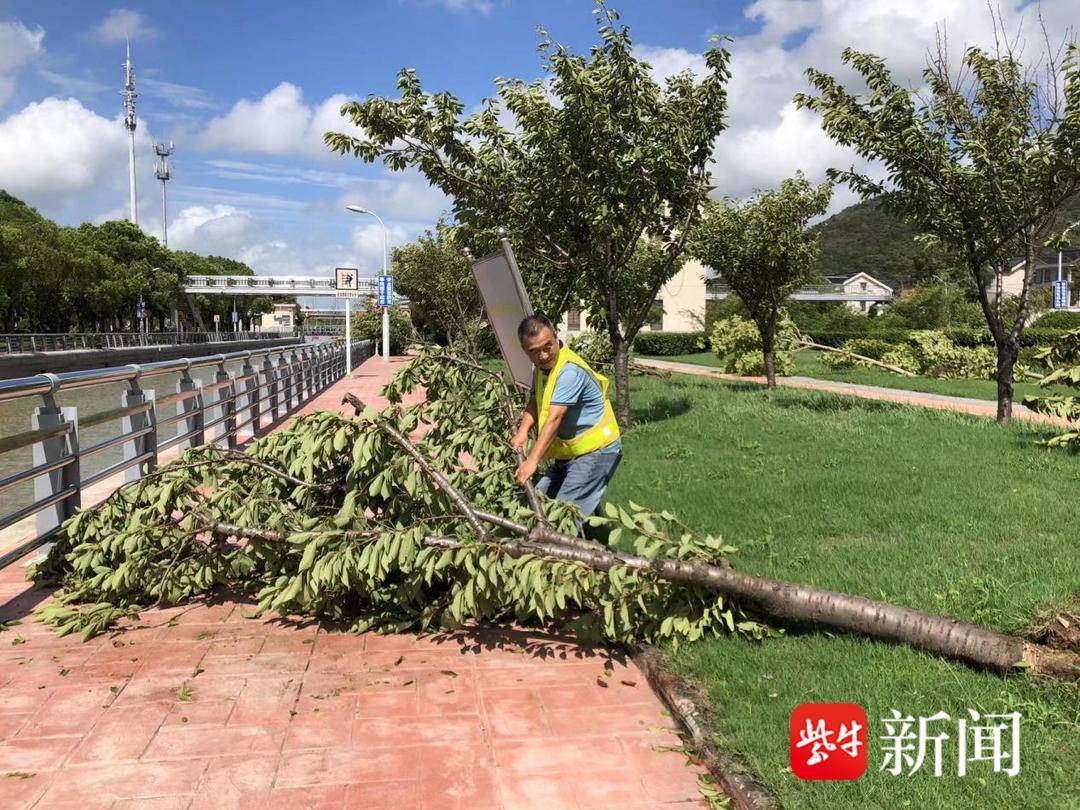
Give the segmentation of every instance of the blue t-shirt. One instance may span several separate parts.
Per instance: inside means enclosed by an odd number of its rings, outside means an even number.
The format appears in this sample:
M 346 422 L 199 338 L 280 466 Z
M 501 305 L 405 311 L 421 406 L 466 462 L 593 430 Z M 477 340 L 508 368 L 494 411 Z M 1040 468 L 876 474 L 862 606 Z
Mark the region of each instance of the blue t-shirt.
M 559 426 L 557 434 L 560 439 L 569 439 L 581 434 L 598 423 L 602 419 L 604 412 L 604 397 L 598 382 L 585 370 L 574 363 L 566 363 L 559 373 L 555 381 L 551 404 L 567 406 L 568 410 Z M 621 448 L 621 439 L 602 449 L 603 452 L 614 452 Z

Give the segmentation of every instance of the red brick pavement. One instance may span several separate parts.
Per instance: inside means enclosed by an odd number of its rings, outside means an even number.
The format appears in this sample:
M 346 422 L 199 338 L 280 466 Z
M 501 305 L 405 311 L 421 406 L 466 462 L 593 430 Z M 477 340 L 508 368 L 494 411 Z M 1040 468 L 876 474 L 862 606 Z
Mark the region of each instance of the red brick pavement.
M 32 607 L 50 597 L 26 584 L 24 566 L 18 563 L 0 571 L 0 620 L 22 620 L 0 634 L 0 807 L 7 808 L 369 808 L 647 808 L 704 805 L 695 785 L 699 771 L 671 748 L 679 744 L 670 720 L 634 665 L 603 649 L 580 646 L 571 640 L 511 628 L 435 638 L 344 634 L 306 620 L 250 619 L 251 602 L 223 596 L 210 601 L 145 611 L 123 634 L 88 641 L 59 637 L 29 617 Z M 390 372 L 376 357 L 306 408 L 338 408 L 345 390 L 379 406 L 377 393 Z

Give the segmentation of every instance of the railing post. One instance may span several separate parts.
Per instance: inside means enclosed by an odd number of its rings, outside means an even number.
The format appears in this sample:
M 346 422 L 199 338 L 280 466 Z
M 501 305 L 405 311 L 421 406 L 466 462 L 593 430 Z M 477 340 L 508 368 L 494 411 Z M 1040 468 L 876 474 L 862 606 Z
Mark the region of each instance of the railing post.
M 317 370 L 317 359 L 313 346 L 306 346 L 302 351 L 306 366 L 307 392 L 308 398 L 314 398 L 317 388 L 316 374 Z
M 129 382 L 129 389 L 121 396 L 122 407 L 129 407 L 146 404 L 150 406 L 147 410 L 123 417 L 121 426 L 122 434 L 149 428 L 149 432 L 123 443 L 123 457 L 125 461 L 151 452 L 150 458 L 140 464 L 129 467 L 124 471 L 124 481 L 134 481 L 156 470 L 158 465 L 157 446 L 157 430 L 153 390 L 142 390 L 139 383 L 140 372 L 137 365 L 136 376 Z
M 76 513 L 81 503 L 81 476 L 79 459 L 78 416 L 76 407 L 58 407 L 53 395 L 59 386 L 59 380 L 52 375 L 47 375 L 53 378 L 53 390 L 44 396 L 44 405 L 35 409 L 32 415 L 31 426 L 33 430 L 55 427 L 64 424 L 71 424 L 70 432 L 45 439 L 33 445 L 33 465 L 37 466 L 72 456 L 75 460 L 60 469 L 34 477 L 34 497 L 36 501 L 56 495 L 74 486 L 74 494 L 38 512 L 36 516 L 36 528 L 38 538 L 50 532 Z M 39 557 L 47 553 L 47 547 Z
M 310 366 L 305 348 L 301 348 L 293 353 L 298 357 L 299 371 L 299 403 L 303 403 L 310 398 L 311 388 L 309 374 Z
M 223 360 L 219 366 L 214 381 L 220 383 L 227 382 L 227 385 L 219 389 L 217 414 L 224 417 L 222 424 L 224 437 L 228 448 L 235 449 L 237 444 L 236 429 L 236 387 L 233 375 L 227 371 Z
M 268 388 L 267 400 L 268 400 L 267 410 L 271 417 L 271 422 L 277 421 L 278 415 L 278 389 L 279 385 L 275 367 L 271 359 L 271 355 L 267 354 L 264 358 L 263 366 L 262 366 L 264 378 Z
M 291 409 L 291 398 L 292 394 L 291 377 L 289 366 L 283 351 L 278 358 L 277 370 L 278 370 L 281 385 L 280 392 L 279 403 L 281 407 L 281 411 L 278 418 L 288 414 Z
M 245 392 L 245 408 L 247 412 L 247 418 L 250 422 L 250 428 L 254 437 L 261 435 L 260 396 L 258 374 L 251 362 L 250 354 L 245 358 L 241 373 L 245 378 L 244 388 Z
M 296 407 L 298 407 L 304 402 L 304 391 L 305 387 L 304 374 L 302 355 L 299 351 L 294 350 L 290 353 L 294 384 L 294 398 Z
M 187 397 L 177 402 L 178 415 L 186 417 L 178 422 L 181 435 L 191 433 L 192 435 L 177 445 L 179 450 L 200 446 L 205 443 L 203 428 L 204 422 L 204 415 L 202 387 L 201 380 L 192 379 L 189 368 L 183 371 L 177 383 L 177 393 L 196 392 L 194 396 Z

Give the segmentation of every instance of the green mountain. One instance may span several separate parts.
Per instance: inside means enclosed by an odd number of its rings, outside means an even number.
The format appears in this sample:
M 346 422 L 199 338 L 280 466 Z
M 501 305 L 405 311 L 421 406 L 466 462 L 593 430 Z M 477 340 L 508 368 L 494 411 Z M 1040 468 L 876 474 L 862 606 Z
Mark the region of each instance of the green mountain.
M 894 215 L 884 210 L 878 201 L 870 200 L 855 204 L 835 214 L 812 228 L 818 235 L 821 252 L 817 267 L 819 274 L 824 276 L 865 272 L 898 290 L 905 283 L 914 283 L 931 277 L 945 269 L 946 263 L 940 253 L 928 250 L 915 241 L 917 231 Z
M 950 270 L 948 261 L 942 252 L 929 250 L 914 241 L 917 231 L 894 215 L 884 210 L 877 200 L 868 200 L 846 208 L 810 229 L 819 235 L 821 251 L 817 269 L 821 276 L 866 272 L 898 290 L 904 284 L 917 283 L 942 273 L 955 274 L 958 281 L 966 284 L 967 278 L 963 271 Z M 1062 206 L 1060 220 L 1062 229 L 1080 219 L 1080 195 L 1076 195 Z

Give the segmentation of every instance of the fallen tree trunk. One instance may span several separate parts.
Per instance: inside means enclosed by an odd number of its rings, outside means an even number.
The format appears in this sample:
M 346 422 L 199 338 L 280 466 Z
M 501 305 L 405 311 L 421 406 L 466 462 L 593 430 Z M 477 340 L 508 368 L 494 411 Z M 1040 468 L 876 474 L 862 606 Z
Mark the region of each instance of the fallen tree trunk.
M 812 348 L 817 350 L 840 354 L 880 367 L 897 374 L 908 377 L 916 377 L 918 375 L 908 370 L 865 356 L 846 350 L 821 344 L 804 339 L 799 339 L 799 344 L 800 348 Z
M 711 563 L 647 557 L 582 545 L 582 541 L 543 525 L 530 528 L 478 512 L 449 480 L 433 467 L 413 443 L 383 418 L 375 424 L 407 453 L 417 467 L 438 487 L 477 531 L 477 543 L 492 545 L 511 557 L 534 555 L 553 560 L 580 563 L 594 570 L 608 572 L 617 567 L 640 572 L 674 583 L 702 586 L 740 600 L 774 620 L 792 624 L 808 624 L 906 644 L 922 650 L 1002 673 L 1030 670 L 1039 674 L 1074 680 L 1080 678 L 1080 656 L 1054 650 L 955 619 L 861 597 L 743 573 Z M 428 545 L 441 548 L 463 548 L 470 544 L 457 538 L 432 536 L 425 539 Z M 496 538 L 482 525 L 487 523 L 511 531 L 518 537 Z M 364 405 L 351 394 L 345 400 L 361 411 Z

